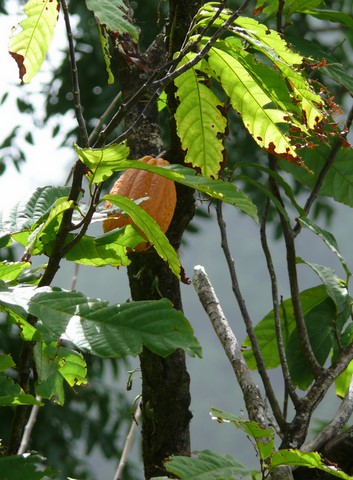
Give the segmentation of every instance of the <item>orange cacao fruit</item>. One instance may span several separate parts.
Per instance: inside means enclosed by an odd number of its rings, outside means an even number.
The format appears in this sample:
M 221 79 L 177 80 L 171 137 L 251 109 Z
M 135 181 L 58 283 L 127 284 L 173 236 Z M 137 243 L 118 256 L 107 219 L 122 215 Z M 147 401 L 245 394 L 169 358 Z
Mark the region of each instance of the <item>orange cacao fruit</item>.
M 125 196 L 133 200 L 137 200 L 143 197 L 149 197 L 139 204 L 157 223 L 165 234 L 173 217 L 176 204 L 176 191 L 174 182 L 171 180 L 156 174 L 147 171 L 135 169 L 128 169 L 120 176 L 111 189 L 110 194 L 117 194 Z M 104 233 L 133 223 L 130 217 L 123 212 L 111 214 L 103 223 Z M 150 156 L 146 156 L 138 160 L 147 164 L 160 166 L 169 165 L 169 162 L 161 158 L 155 158 Z M 149 248 L 149 244 L 144 243 L 140 245 L 135 249 L 141 251 Z M 105 208 L 111 208 L 112 204 L 108 200 L 105 204 Z

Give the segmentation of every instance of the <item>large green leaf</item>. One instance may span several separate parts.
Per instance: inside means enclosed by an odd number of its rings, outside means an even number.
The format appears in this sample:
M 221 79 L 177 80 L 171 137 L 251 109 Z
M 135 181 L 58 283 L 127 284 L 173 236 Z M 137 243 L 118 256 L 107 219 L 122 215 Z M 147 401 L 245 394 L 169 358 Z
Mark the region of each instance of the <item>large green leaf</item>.
M 23 9 L 27 16 L 27 18 L 23 20 L 19 24 L 22 30 L 19 32 L 14 31 L 11 35 L 9 46 L 9 51 L 17 63 L 19 68 L 19 75 L 23 83 L 28 83 L 40 70 L 52 40 L 54 34 L 54 30 L 58 19 L 59 7 L 59 2 L 56 0 L 29 0 Z
M 201 349 L 193 334 L 192 328 L 181 312 L 174 309 L 168 300 L 130 302 L 119 305 L 111 305 L 107 302 L 98 299 L 88 298 L 81 293 L 54 290 L 36 293 L 30 300 L 28 307 L 29 312 L 39 318 L 47 330 L 58 337 L 64 336 L 79 348 L 103 357 L 119 357 L 129 355 L 137 356 L 141 351 L 143 345 L 155 353 L 162 356 L 168 356 L 178 348 L 183 348 L 191 355 L 200 355 Z
M 125 170 L 129 168 L 134 168 L 149 171 L 161 175 L 174 181 L 203 192 L 213 198 L 221 200 L 234 206 L 257 220 L 257 213 L 256 206 L 248 199 L 244 193 L 240 191 L 231 183 L 209 178 L 196 174 L 195 170 L 181 165 L 174 165 L 160 166 L 152 165 L 136 160 L 117 160 L 114 154 L 114 146 L 101 149 L 82 149 L 76 146 L 76 150 L 79 157 L 84 164 L 93 166 L 98 163 L 102 173 L 108 178 L 113 172 Z M 107 150 L 107 159 L 105 156 Z
M 0 466 L 1 478 L 4 480 L 44 480 L 50 478 L 57 478 L 56 473 L 48 467 L 44 467 L 43 463 L 44 459 L 38 455 L 27 455 L 23 455 L 4 456 L 0 457 Z
M 39 224 L 46 219 L 49 215 L 54 203 L 59 199 L 63 197 L 67 197 L 70 191 L 70 187 L 57 187 L 47 186 L 45 187 L 37 188 L 31 195 L 18 202 L 8 210 L 4 210 L 0 212 L 0 236 L 1 236 L 7 233 L 15 233 L 30 229 L 35 223 Z
M 180 103 L 177 109 L 175 116 L 178 134 L 180 136 L 183 148 L 186 152 L 186 163 L 190 163 L 194 167 L 198 167 L 204 176 L 217 178 L 221 163 L 223 160 L 223 154 L 224 146 L 222 140 L 225 130 L 227 122 L 222 112 L 223 104 L 207 85 L 204 76 L 200 74 L 199 65 L 189 69 L 175 80 L 175 84 L 177 88 L 176 95 L 179 99 Z M 178 66 L 181 66 L 194 58 L 197 54 L 188 54 Z
M 182 480 L 213 480 L 217 479 L 228 480 L 234 480 L 234 478 L 250 478 L 258 472 L 250 470 L 242 465 L 229 455 L 222 455 L 209 450 L 204 450 L 199 452 L 194 456 L 190 457 L 184 456 L 175 456 L 170 458 L 165 464 L 166 469 Z
M 121 35 L 128 33 L 137 44 L 139 34 L 138 30 L 129 17 L 129 12 L 127 7 L 123 0 L 86 0 L 87 8 L 93 12 L 95 17 L 98 19 L 99 23 L 105 27 L 109 32 Z
M 265 364 L 265 368 L 275 368 L 280 365 L 280 361 L 277 346 L 274 317 L 273 311 L 271 311 L 256 325 L 255 332 Z M 326 289 L 323 285 L 320 285 L 301 292 L 300 296 L 303 312 L 305 317 L 313 311 L 329 298 Z M 296 329 L 296 325 L 291 297 L 283 301 L 281 308 L 281 321 L 282 333 L 285 345 L 287 345 L 291 336 Z M 249 368 L 256 369 L 257 367 L 253 353 L 250 349 L 243 352 Z M 243 344 L 244 347 L 250 347 L 250 341 L 247 336 Z
M 352 480 L 353 478 L 339 469 L 333 464 L 328 464 L 323 461 L 319 453 L 315 452 L 304 453 L 293 449 L 286 450 L 279 450 L 272 455 L 270 469 L 274 469 L 282 465 L 315 468 L 319 469 L 329 474 L 345 480 Z
M 179 279 L 181 275 L 181 267 L 178 255 L 157 223 L 149 214 L 133 201 L 126 197 L 121 195 L 116 194 L 114 195 L 107 195 L 101 199 L 102 201 L 107 200 L 120 208 L 129 215 L 136 227 L 141 231 L 149 243 L 153 244 L 156 251 L 163 260 L 167 261 L 170 268 Z

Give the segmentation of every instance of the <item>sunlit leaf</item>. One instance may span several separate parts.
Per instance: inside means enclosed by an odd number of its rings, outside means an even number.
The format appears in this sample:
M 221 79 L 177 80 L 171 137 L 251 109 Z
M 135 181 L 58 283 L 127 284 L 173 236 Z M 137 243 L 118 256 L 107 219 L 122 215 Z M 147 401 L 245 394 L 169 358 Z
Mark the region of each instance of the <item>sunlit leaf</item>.
M 59 7 L 59 2 L 56 0 L 29 0 L 23 9 L 27 18 L 21 21 L 19 25 L 22 30 L 18 32 L 14 30 L 11 35 L 9 46 L 9 51 L 18 65 L 20 78 L 24 83 L 28 83 L 40 70 L 54 35 L 54 30 L 58 19 Z
M 25 394 L 21 387 L 11 378 L 0 374 L 0 406 L 30 405 L 42 405 L 42 403 L 37 400 L 33 396 L 29 394 Z
M 224 159 L 223 154 L 224 147 L 222 139 L 227 123 L 226 119 L 222 113 L 223 104 L 219 99 L 205 83 L 205 80 L 198 70 L 198 66 L 189 69 L 184 73 L 175 79 L 175 84 L 177 88 L 176 94 L 180 102 L 175 115 L 177 126 L 178 135 L 180 136 L 183 148 L 186 152 L 186 163 L 190 163 L 194 167 L 198 167 L 204 176 L 217 178 L 221 163 Z M 187 54 L 179 66 L 194 58 L 196 54 Z
M 334 464 L 327 465 L 322 459 L 319 453 L 315 452 L 303 453 L 298 450 L 290 449 L 288 450 L 280 450 L 274 453 L 271 458 L 271 470 L 281 465 L 294 466 L 312 468 L 316 468 L 321 470 L 329 474 L 345 480 L 352 480 L 353 477 L 349 476 L 341 470 L 337 468 Z
M 7 281 L 5 282 L 10 282 L 17 279 L 17 278 L 22 272 L 30 267 L 30 263 L 28 262 L 7 262 L 5 261 L 0 264 L 0 280 Z

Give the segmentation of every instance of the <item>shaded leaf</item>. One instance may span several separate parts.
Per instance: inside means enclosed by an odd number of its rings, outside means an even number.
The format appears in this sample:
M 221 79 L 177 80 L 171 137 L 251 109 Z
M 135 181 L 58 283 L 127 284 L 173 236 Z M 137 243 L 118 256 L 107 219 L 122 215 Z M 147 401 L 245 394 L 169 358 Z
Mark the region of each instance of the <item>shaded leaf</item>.
M 213 480 L 217 479 L 228 480 L 233 480 L 238 477 L 245 478 L 250 478 L 258 472 L 256 471 L 250 470 L 240 464 L 231 455 L 222 455 L 209 450 L 204 450 L 199 452 L 193 457 L 176 456 L 169 458 L 164 467 L 170 472 L 176 475 L 182 480 Z
M 273 311 L 270 311 L 255 327 L 255 332 L 264 361 L 266 368 L 275 368 L 280 365 L 280 361 L 277 346 L 274 317 Z M 311 311 L 313 311 L 329 298 L 326 289 L 322 284 L 318 286 L 308 289 L 300 293 L 300 298 L 305 318 Z M 296 328 L 296 324 L 293 309 L 292 300 L 290 298 L 283 301 L 280 308 L 282 332 L 284 344 L 287 345 L 292 334 Z M 257 368 L 255 359 L 251 350 L 244 350 L 243 353 L 248 365 L 252 370 Z M 250 347 L 250 342 L 248 336 L 243 343 L 243 347 Z
M 121 35 L 128 32 L 136 43 L 138 40 L 139 33 L 137 29 L 128 15 L 128 10 L 123 0 L 86 0 L 87 8 L 92 11 L 102 26 L 112 33 L 118 33 Z
M 87 384 L 86 376 L 87 374 L 87 367 L 82 355 L 70 349 L 61 347 L 54 343 L 49 345 L 37 343 L 34 349 L 34 355 L 38 376 L 36 384 L 36 393 L 41 397 L 52 400 L 61 405 L 64 405 L 64 380 L 72 387 L 76 385 L 83 385 Z
M 80 292 L 54 291 L 38 293 L 31 298 L 28 307 L 29 312 L 39 318 L 47 329 L 58 337 L 63 336 L 74 343 L 77 347 L 103 357 L 119 357 L 129 355 L 137 356 L 144 345 L 157 355 L 168 356 L 178 348 L 184 349 L 191 355 L 200 355 L 201 349 L 193 334 L 192 328 L 181 312 L 174 309 L 168 300 L 130 302 L 119 305 L 111 305 L 107 302 L 98 299 L 88 298 Z
M 44 480 L 48 478 L 56 478 L 56 473 L 49 467 L 44 467 L 43 462 L 45 459 L 37 455 L 17 455 L 0 457 L 0 469 L 2 478 L 8 480 Z
M 16 365 L 11 356 L 11 355 L 4 354 L 0 354 L 0 372 L 2 372 L 6 370 L 15 366 Z
M 29 0 L 23 9 L 26 14 L 27 18 L 21 21 L 19 25 L 22 30 L 19 32 L 13 31 L 10 38 L 9 48 L 9 52 L 18 64 L 20 78 L 24 83 L 28 83 L 40 70 L 54 35 L 54 30 L 58 19 L 59 5 L 58 0 Z
M 29 394 L 25 394 L 21 387 L 11 378 L 0 374 L 0 406 L 30 405 L 42 405 L 42 403 L 36 400 L 33 396 Z

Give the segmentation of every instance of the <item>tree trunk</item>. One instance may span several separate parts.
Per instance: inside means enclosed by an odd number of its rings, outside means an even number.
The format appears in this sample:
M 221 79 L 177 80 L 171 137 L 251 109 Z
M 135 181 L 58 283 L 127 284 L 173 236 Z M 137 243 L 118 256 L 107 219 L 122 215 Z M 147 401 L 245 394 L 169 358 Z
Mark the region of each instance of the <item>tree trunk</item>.
M 190 455 L 190 441 L 189 424 L 192 417 L 189 407 L 191 399 L 189 385 L 190 381 L 186 366 L 184 351 L 180 350 L 166 358 L 161 358 L 145 348 L 140 358 L 142 377 L 142 444 L 145 479 L 155 476 L 169 475 L 162 464 L 169 455 Z M 124 102 L 130 98 L 146 80 L 149 74 L 160 65 L 178 49 L 185 35 L 195 10 L 195 3 L 175 2 L 171 3 L 169 23 L 170 29 L 169 45 L 163 38 L 157 39 L 144 55 L 137 52 L 141 62 L 131 63 L 127 57 L 117 51 L 117 58 L 121 88 Z M 162 297 L 168 298 L 177 309 L 182 309 L 181 295 L 179 281 L 153 249 L 146 252 L 131 254 L 132 262 L 128 268 L 128 273 L 132 300 L 158 299 Z M 148 114 L 134 129 L 128 140 L 132 158 L 138 158 L 147 155 L 157 155 L 162 149 L 157 108 L 153 108 Z M 173 247 L 178 249 L 184 231 L 194 214 L 194 205 L 193 190 L 177 184 L 177 205 L 172 223 L 167 234 Z M 170 126 L 170 148 L 164 157 L 172 163 L 183 163 L 184 157 L 176 132 L 173 114 L 176 108 L 173 92 L 169 91 Z M 146 104 L 146 98 L 142 98 L 125 117 L 125 127 L 128 128 L 139 116 Z M 182 12 L 180 17 L 176 12 Z

